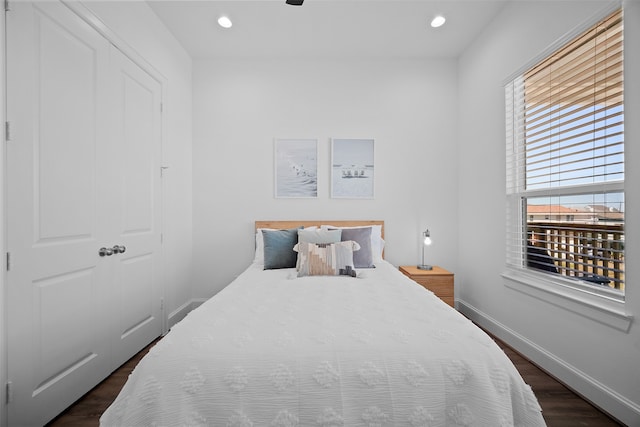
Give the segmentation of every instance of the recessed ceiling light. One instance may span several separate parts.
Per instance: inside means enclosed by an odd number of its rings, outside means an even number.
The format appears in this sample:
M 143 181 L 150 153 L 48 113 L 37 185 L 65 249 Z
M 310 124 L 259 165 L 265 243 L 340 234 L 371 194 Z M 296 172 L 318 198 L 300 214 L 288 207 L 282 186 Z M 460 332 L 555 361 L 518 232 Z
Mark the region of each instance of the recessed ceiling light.
M 439 15 L 435 17 L 434 17 L 432 21 L 431 22 L 431 27 L 436 28 L 442 26 L 446 21 L 445 17 L 441 16 L 443 15 Z
M 220 18 L 219 16 L 218 23 L 219 25 L 224 28 L 231 28 L 233 24 L 232 23 L 229 17 L 225 16 L 221 16 Z

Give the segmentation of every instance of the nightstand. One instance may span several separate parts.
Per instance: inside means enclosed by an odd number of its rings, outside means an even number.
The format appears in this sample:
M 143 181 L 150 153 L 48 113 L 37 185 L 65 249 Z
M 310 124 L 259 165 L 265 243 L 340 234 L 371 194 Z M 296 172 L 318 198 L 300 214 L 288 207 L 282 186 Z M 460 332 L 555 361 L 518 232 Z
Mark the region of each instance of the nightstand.
M 422 270 L 417 268 L 417 266 L 400 266 L 399 270 L 414 281 L 431 291 L 445 302 L 454 308 L 454 274 L 438 266 L 433 266 L 433 270 Z

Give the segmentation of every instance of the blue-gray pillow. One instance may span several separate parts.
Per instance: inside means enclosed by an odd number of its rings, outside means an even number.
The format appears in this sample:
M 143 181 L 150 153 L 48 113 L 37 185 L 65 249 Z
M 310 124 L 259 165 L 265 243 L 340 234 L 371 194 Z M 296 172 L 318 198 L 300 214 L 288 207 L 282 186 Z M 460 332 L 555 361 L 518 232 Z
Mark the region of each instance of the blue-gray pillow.
M 292 249 L 298 243 L 298 228 L 282 230 L 262 230 L 264 246 L 264 270 L 271 269 L 291 268 L 296 267 L 297 253 Z
M 372 252 L 371 243 L 371 235 L 372 231 L 371 227 L 360 227 L 358 228 L 343 228 L 341 238 L 342 241 L 354 241 L 358 243 L 361 249 L 353 253 L 354 268 L 375 268 Z

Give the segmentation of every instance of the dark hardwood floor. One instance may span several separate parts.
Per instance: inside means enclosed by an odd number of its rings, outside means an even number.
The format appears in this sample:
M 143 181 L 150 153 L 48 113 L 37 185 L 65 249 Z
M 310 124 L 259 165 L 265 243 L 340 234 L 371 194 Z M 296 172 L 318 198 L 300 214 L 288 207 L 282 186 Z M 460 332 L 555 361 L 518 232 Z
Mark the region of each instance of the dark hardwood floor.
M 499 340 L 494 338 L 503 350 L 512 361 L 524 379 L 533 389 L 543 410 L 543 415 L 549 427 L 618 427 L 622 425 L 609 417 L 537 367 L 511 348 Z M 50 423 L 46 427 L 90 427 L 99 425 L 99 417 L 113 401 L 126 381 L 130 373 L 139 361 L 155 343 L 155 341 L 144 349 Z
M 86 427 L 99 426 L 99 419 L 102 414 L 110 405 L 114 400 L 126 382 L 129 375 L 142 358 L 159 339 L 151 343 L 114 372 L 108 377 L 68 408 L 64 412 L 47 424 L 47 427 Z
M 498 344 L 514 364 L 527 384 L 531 386 L 543 410 L 543 415 L 548 427 L 616 427 L 624 426 L 601 411 L 549 375 L 497 338 L 493 337 Z

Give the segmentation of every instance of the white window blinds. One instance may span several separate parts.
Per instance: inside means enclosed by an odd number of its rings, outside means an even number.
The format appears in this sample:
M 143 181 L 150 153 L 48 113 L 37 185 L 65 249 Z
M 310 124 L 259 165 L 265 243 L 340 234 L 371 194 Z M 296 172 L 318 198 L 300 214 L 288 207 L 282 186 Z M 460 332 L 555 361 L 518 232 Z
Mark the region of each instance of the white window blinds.
M 507 263 L 512 266 L 540 270 L 624 290 L 624 149 L 623 25 L 622 11 L 617 10 L 552 53 L 506 86 L 507 196 Z

